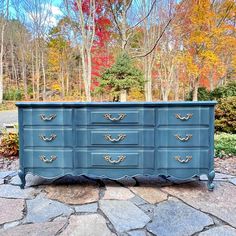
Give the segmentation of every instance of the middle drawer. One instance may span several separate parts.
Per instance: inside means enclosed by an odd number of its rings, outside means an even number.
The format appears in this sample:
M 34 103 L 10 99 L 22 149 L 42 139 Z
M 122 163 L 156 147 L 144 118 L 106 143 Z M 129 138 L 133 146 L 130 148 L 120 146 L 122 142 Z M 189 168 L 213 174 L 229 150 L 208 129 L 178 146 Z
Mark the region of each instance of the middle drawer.
M 104 145 L 113 146 L 115 147 L 121 145 L 143 146 L 150 147 L 154 147 L 154 130 L 152 129 L 127 129 L 121 128 L 119 129 L 77 129 L 76 132 L 76 146 L 91 146 Z

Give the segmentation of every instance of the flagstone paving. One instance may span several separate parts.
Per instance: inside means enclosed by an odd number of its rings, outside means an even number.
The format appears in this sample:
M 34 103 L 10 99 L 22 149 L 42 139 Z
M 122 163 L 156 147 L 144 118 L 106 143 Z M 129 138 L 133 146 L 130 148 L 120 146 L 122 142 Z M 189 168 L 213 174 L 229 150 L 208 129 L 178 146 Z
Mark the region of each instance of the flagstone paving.
M 202 175 L 201 180 L 191 179 L 187 181 L 180 181 L 168 178 L 154 177 L 143 177 L 137 176 L 133 178 L 128 177 L 114 181 L 106 179 L 91 179 L 84 177 L 74 177 L 68 176 L 55 180 L 46 181 L 40 177 L 27 175 L 27 187 L 22 191 L 19 186 L 20 182 L 14 171 L 0 172 L 0 236 L 59 236 L 136 236 L 236 236 L 236 176 L 218 173 L 214 182 L 216 187 L 212 193 L 207 190 L 206 178 Z

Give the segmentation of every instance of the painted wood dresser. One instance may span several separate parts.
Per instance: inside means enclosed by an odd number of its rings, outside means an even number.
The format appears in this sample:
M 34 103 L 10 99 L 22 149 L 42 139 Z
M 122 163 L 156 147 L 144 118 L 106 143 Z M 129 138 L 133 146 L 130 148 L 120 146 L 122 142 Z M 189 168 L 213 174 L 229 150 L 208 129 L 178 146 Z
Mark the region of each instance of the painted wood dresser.
M 156 175 L 171 176 L 182 180 L 203 174 L 208 175 L 208 189 L 212 191 L 214 187 L 213 180 L 215 175 L 213 154 L 214 150 L 214 107 L 217 102 L 177 102 L 143 103 L 105 103 L 51 102 L 47 103 L 39 102 L 30 103 L 26 102 L 17 103 L 19 110 L 20 163 L 19 176 L 22 182 L 21 188 L 25 187 L 25 177 L 28 172 L 47 178 L 53 178 L 68 175 L 86 175 L 92 177 L 105 177 L 116 179 L 126 176 L 147 175 Z

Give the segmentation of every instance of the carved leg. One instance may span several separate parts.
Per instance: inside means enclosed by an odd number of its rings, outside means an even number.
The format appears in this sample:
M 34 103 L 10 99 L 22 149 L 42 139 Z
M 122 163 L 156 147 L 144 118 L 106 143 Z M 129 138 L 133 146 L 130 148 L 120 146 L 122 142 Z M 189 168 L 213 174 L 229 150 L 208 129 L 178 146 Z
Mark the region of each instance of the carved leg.
M 213 178 L 214 180 L 215 175 L 215 171 L 213 170 L 209 172 L 208 175 L 208 189 L 209 191 L 213 191 L 214 187 Z
M 24 189 L 26 181 L 25 180 L 25 176 L 26 176 L 24 172 L 25 171 L 19 170 L 18 173 L 19 178 L 21 179 L 21 183 L 20 188 L 23 189 Z

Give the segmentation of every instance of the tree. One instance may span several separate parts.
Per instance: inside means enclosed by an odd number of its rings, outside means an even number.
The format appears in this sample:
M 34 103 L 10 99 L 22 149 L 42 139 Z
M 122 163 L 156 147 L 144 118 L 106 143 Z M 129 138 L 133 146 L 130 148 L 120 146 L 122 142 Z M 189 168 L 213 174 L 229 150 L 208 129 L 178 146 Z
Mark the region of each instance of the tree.
M 8 17 L 9 11 L 9 0 L 2 0 L 0 3 L 0 105 L 3 101 L 3 65 L 4 47 L 4 36 L 7 24 Z
M 99 79 L 101 91 L 110 91 L 113 96 L 113 101 L 119 101 L 120 99 L 120 94 L 124 89 L 127 93 L 131 90 L 130 89 L 135 87 L 141 89 L 143 89 L 144 83 L 143 75 L 141 71 L 133 65 L 132 61 L 131 60 L 127 54 L 121 53 L 117 58 L 115 63 L 112 67 L 107 69 L 101 76 L 100 81 Z

